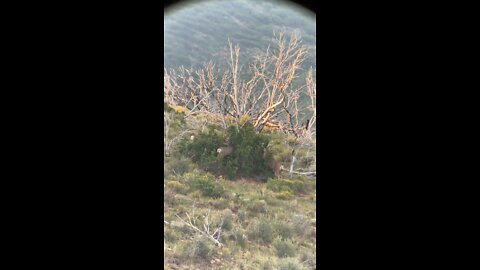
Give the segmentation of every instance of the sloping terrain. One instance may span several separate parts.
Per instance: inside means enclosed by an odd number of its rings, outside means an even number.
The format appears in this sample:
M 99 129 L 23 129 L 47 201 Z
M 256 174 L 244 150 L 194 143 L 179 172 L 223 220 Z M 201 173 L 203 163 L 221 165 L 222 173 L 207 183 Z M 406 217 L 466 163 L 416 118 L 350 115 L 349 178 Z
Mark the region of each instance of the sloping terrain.
M 173 147 L 165 159 L 164 170 L 164 269 L 316 269 L 316 179 L 297 174 L 290 175 L 285 169 L 278 175 L 262 181 L 251 177 L 235 177 L 229 180 L 224 175 L 207 171 L 188 156 L 180 153 L 179 147 Z M 276 159 L 288 166 L 292 149 L 296 149 L 298 159 L 295 165 L 295 170 L 315 170 L 315 144 L 299 145 L 294 139 L 282 134 L 272 132 L 267 134 L 270 139 L 270 149 Z M 190 133 L 184 133 L 185 129 L 200 133 L 195 128 L 211 122 L 213 118 L 204 119 L 202 114 L 191 118 L 187 121 L 183 120 L 183 110 L 177 108 L 177 112 L 170 111 L 165 113 L 176 117 L 169 130 L 169 137 L 179 137 L 181 141 L 190 141 Z M 218 133 L 224 132 L 218 127 L 211 127 Z M 213 162 L 222 162 L 218 156 Z
M 212 60 L 221 66 L 226 64 L 226 60 L 229 56 L 227 47 L 229 38 L 233 44 L 239 44 L 243 55 L 251 56 L 270 45 L 274 31 L 283 31 L 287 33 L 297 33 L 307 47 L 309 56 L 303 64 L 303 69 L 307 70 L 311 67 L 316 68 L 316 29 L 314 15 L 286 6 L 280 1 L 276 2 L 266 1 L 249 1 L 222 0 L 218 1 L 204 1 L 197 4 L 189 4 L 165 13 L 164 40 L 164 67 L 168 69 L 181 66 L 190 67 L 199 67 Z M 243 64 L 247 63 L 249 57 L 242 57 Z

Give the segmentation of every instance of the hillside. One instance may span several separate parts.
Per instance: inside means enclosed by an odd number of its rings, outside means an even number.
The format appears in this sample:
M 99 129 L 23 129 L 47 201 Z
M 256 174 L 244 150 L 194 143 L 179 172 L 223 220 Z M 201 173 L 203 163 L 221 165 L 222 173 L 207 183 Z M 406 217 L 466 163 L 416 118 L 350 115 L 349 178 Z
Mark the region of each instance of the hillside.
M 246 63 L 250 61 L 248 56 L 252 56 L 259 51 L 263 51 L 271 43 L 273 32 L 283 31 L 287 33 L 297 33 L 308 49 L 308 57 L 302 67 L 304 71 L 311 67 L 316 68 L 316 28 L 314 15 L 298 9 L 283 5 L 281 1 L 256 1 L 246 0 L 240 1 L 228 0 L 219 1 L 205 1 L 199 4 L 190 4 L 165 12 L 164 39 L 164 68 L 169 69 L 181 66 L 197 68 L 212 60 L 223 68 L 229 56 L 228 51 L 228 39 L 235 44 L 239 44 L 243 54 L 248 57 L 242 57 L 242 65 L 247 68 Z
M 281 1 L 217 0 L 213 1 L 198 1 L 166 11 L 164 34 L 164 224 L 164 269 L 316 269 L 316 73 L 316 42 L 315 15 L 283 5 Z
M 229 177 L 227 171 L 222 171 L 221 166 L 232 166 L 226 158 L 211 154 L 207 148 L 212 147 L 213 153 L 228 136 L 234 146 L 238 144 L 216 121 L 217 116 L 208 114 L 198 114 L 193 117 L 185 118 L 186 109 L 179 107 L 169 108 L 164 112 L 168 124 L 168 139 L 163 142 L 175 141 L 173 145 L 166 154 L 164 168 L 164 261 L 165 269 L 316 269 L 316 180 L 300 174 L 290 174 L 286 168 L 276 176 L 263 167 L 249 176 L 238 174 Z M 243 148 L 255 147 L 257 137 L 268 140 L 268 150 L 272 158 L 286 165 L 290 164 L 292 150 L 295 149 L 297 159 L 293 171 L 315 170 L 315 144 L 301 143 L 291 137 L 272 131 L 262 135 L 258 134 L 244 133 Z M 201 153 L 201 158 L 195 157 L 196 153 Z M 186 151 L 190 144 L 193 151 Z M 257 179 L 257 174 L 266 175 Z M 202 147 L 194 147 L 197 143 Z M 195 138 L 192 142 L 192 134 Z

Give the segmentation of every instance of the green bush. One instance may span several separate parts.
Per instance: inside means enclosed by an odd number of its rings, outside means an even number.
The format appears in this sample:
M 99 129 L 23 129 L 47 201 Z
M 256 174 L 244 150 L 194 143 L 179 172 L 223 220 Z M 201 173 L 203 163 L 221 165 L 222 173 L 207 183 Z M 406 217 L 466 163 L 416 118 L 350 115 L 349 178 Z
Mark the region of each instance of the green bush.
M 289 200 L 293 198 L 294 197 L 292 193 L 289 191 L 281 191 L 283 192 L 275 193 L 275 198 L 282 200 Z
M 211 127 L 207 132 L 201 132 L 197 135 L 195 140 L 193 142 L 186 138 L 182 140 L 178 143 L 178 151 L 182 154 L 191 158 L 195 162 L 201 166 L 205 170 L 214 171 L 218 171 L 218 164 L 216 156 L 217 152 L 215 151 L 224 143 L 224 138 L 220 135 Z
M 172 173 L 178 175 L 182 175 L 189 171 L 190 171 L 191 165 L 191 161 L 185 158 L 181 158 L 177 159 L 176 158 L 169 160 L 169 162 L 166 169 L 168 170 L 168 173 Z
M 183 194 L 187 194 L 188 190 L 188 187 L 182 183 L 181 183 L 177 181 L 169 181 L 166 185 L 167 188 L 172 190 L 176 192 L 176 193 Z
M 265 220 L 254 220 L 248 225 L 247 230 L 248 232 L 249 230 L 249 235 L 248 235 L 250 239 L 267 244 L 271 243 L 273 239 L 274 235 L 272 227 L 270 223 L 272 222 Z
M 237 130 L 236 126 L 230 126 L 227 131 L 227 135 L 230 143 L 235 149 L 232 155 L 227 156 L 222 159 L 222 168 L 224 173 L 231 178 L 234 176 L 247 177 L 269 173 L 272 171 L 268 169 L 267 163 L 271 156 L 266 150 L 266 148 L 269 142 L 269 138 L 262 134 L 256 132 L 251 124 L 248 124 Z
M 222 229 L 226 231 L 230 231 L 233 227 L 233 214 L 231 210 L 229 209 L 227 209 L 223 211 L 222 216 Z
M 238 219 L 241 223 L 245 223 L 248 219 L 248 214 L 246 210 L 242 209 L 240 209 L 237 214 Z
M 218 198 L 222 196 L 224 192 L 224 190 L 223 186 L 215 182 L 212 177 L 208 175 L 203 175 L 205 176 L 196 176 L 188 182 L 191 187 L 193 191 L 197 190 L 201 192 L 203 196 L 205 196 L 213 198 Z
M 247 206 L 247 209 L 253 213 L 251 214 L 261 213 L 265 213 L 267 210 L 267 204 L 265 200 L 252 200 L 254 201 L 250 201 Z
M 164 227 L 164 240 L 168 242 L 174 243 L 177 239 L 178 240 L 177 232 L 167 227 Z
M 284 239 L 288 239 L 292 237 L 293 235 L 293 230 L 291 226 L 289 224 L 281 222 L 279 222 L 274 225 L 274 230 L 278 235 Z
M 180 250 L 179 255 L 182 257 L 186 257 L 192 259 L 201 259 L 206 260 L 210 258 L 213 254 L 214 250 L 213 244 L 207 239 L 203 236 L 196 236 L 195 238 L 179 247 Z
M 247 246 L 247 239 L 243 231 L 237 231 L 233 234 L 235 235 L 236 243 L 243 249 L 245 249 Z
M 263 134 L 257 133 L 251 124 L 247 124 L 238 130 L 235 126 L 230 126 L 223 135 L 218 132 L 212 127 L 206 133 L 202 132 L 199 133 L 196 140 L 192 142 L 187 139 L 182 140 L 178 145 L 179 152 L 186 156 L 191 157 L 194 162 L 198 164 L 205 170 L 225 175 L 230 179 L 234 179 L 238 177 L 248 177 L 265 175 L 272 176 L 274 172 L 267 167 L 268 161 L 272 159 L 272 154 L 266 148 L 269 143 L 269 137 Z M 235 149 L 232 154 L 222 157 L 217 156 L 217 148 L 224 146 L 226 142 Z
M 295 249 L 294 245 L 290 242 L 288 241 L 284 241 L 277 237 L 273 243 L 277 256 L 282 258 L 289 257 L 294 257 L 295 255 Z
M 296 194 L 307 191 L 307 185 L 305 184 L 305 180 L 302 178 L 296 178 L 298 179 L 288 180 L 268 179 L 267 182 L 267 188 L 275 192 L 288 192 L 292 194 Z

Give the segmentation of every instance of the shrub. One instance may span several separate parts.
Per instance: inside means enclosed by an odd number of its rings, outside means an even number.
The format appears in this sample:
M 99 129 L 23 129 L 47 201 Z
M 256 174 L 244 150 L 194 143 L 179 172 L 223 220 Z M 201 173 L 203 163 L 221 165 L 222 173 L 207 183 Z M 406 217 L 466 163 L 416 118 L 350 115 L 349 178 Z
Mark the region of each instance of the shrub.
M 222 196 L 224 192 L 224 190 L 223 186 L 217 183 L 213 180 L 211 176 L 207 175 L 203 176 L 195 176 L 194 179 L 190 180 L 189 183 L 192 189 L 193 190 L 197 190 L 201 192 L 203 196 L 205 196 L 213 198 L 218 198 Z
M 227 136 L 231 145 L 234 147 L 235 151 L 230 155 L 223 158 L 221 166 L 224 173 L 231 178 L 234 178 L 232 176 L 248 177 L 256 175 L 261 175 L 273 172 L 268 168 L 267 163 L 271 156 L 266 149 L 269 142 L 269 138 L 263 134 L 257 133 L 254 129 L 253 125 L 247 124 L 239 129 L 234 126 L 230 126 L 227 131 Z
M 290 225 L 286 223 L 279 222 L 274 225 L 274 229 L 277 234 L 284 239 L 286 239 L 291 238 L 293 234 L 293 230 L 291 226 Z
M 183 257 L 187 257 L 193 259 L 201 259 L 206 260 L 210 258 L 213 253 L 214 250 L 213 245 L 210 241 L 203 236 L 196 236 L 195 238 L 179 247 L 180 251 L 180 256 Z
M 289 257 L 294 257 L 295 255 L 295 250 L 294 246 L 291 242 L 287 241 L 284 241 L 277 237 L 273 243 L 277 256 L 282 258 Z
M 167 227 L 164 227 L 164 240 L 168 242 L 174 243 L 178 238 L 178 237 L 175 231 Z
M 253 213 L 253 214 L 258 213 L 265 213 L 267 210 L 267 204 L 265 200 L 253 200 L 247 205 L 247 209 Z
M 223 137 L 216 132 L 213 128 L 209 128 L 208 132 L 200 132 L 197 136 L 196 140 L 192 142 L 186 138 L 182 140 L 178 143 L 178 150 L 180 153 L 189 157 L 195 162 L 200 165 L 204 169 L 208 170 L 217 171 L 218 169 L 218 164 L 216 156 L 216 151 L 218 147 L 222 145 L 224 141 Z
M 289 191 L 281 191 L 283 192 L 275 193 L 275 198 L 282 200 L 289 200 L 293 198 L 293 194 Z
M 247 245 L 247 239 L 243 231 L 238 230 L 234 233 L 236 242 L 242 249 L 245 249 Z
M 164 205 L 165 203 L 168 204 L 172 204 L 174 201 L 175 193 L 170 189 L 164 189 Z
M 222 197 L 218 199 L 216 199 L 212 202 L 212 206 L 217 209 L 224 209 L 228 207 L 229 205 L 229 200 L 226 199 Z
M 237 214 L 238 220 L 242 223 L 246 222 L 248 218 L 248 213 L 244 209 L 240 209 Z
M 309 221 L 305 216 L 301 215 L 294 215 L 294 217 L 292 219 L 292 225 L 295 231 L 298 235 L 302 236 L 306 234 L 309 227 L 310 226 Z
M 281 270 L 298 270 L 302 269 L 302 266 L 298 262 L 293 259 L 289 258 L 287 258 L 279 261 L 278 265 L 278 269 Z
M 182 140 L 178 145 L 179 152 L 191 158 L 196 163 L 206 170 L 225 175 L 230 179 L 234 179 L 237 177 L 247 177 L 267 175 L 272 176 L 273 172 L 267 165 L 272 156 L 270 152 L 266 150 L 269 140 L 268 136 L 256 132 L 251 124 L 247 124 L 237 130 L 236 126 L 230 126 L 226 132 L 225 137 L 221 134 L 216 132 L 214 128 L 210 128 L 207 133 L 201 132 L 199 133 L 196 140 L 192 142 L 187 139 Z M 232 154 L 222 157 L 217 157 L 217 149 L 223 145 L 227 139 L 234 150 Z
M 190 170 L 191 165 L 190 160 L 189 160 L 185 158 L 182 158 L 178 159 L 171 159 L 166 169 L 170 172 L 172 172 L 175 174 L 182 175 Z
M 265 220 L 254 220 L 248 225 L 247 230 L 250 234 L 248 235 L 250 239 L 255 240 L 268 244 L 272 242 L 273 238 L 273 231 L 272 226 L 271 226 L 269 221 Z
M 226 231 L 230 231 L 233 227 L 233 214 L 231 210 L 227 209 L 223 211 L 222 216 L 222 229 Z
M 307 253 L 305 252 L 299 256 L 300 260 L 304 265 L 308 266 L 312 269 L 315 269 L 316 267 L 316 258 L 314 253 Z
M 275 192 L 288 192 L 293 194 L 297 194 L 301 192 L 305 192 L 306 191 L 306 187 L 305 180 L 301 178 L 296 178 L 298 179 L 288 180 L 268 179 L 267 182 L 267 188 Z
M 181 183 L 177 181 L 169 181 L 166 185 L 168 189 L 170 189 L 176 192 L 176 193 L 183 194 L 187 194 L 188 190 L 188 187 L 182 183 Z

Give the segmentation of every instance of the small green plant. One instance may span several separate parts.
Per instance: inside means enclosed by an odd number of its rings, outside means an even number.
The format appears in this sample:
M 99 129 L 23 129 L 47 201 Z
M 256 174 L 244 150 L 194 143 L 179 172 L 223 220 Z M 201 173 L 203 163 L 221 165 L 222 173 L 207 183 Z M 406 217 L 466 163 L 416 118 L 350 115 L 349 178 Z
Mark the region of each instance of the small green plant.
M 246 249 L 247 245 L 247 239 L 245 233 L 243 231 L 237 230 L 234 234 L 237 245 L 239 245 L 242 249 Z
M 303 192 L 305 192 L 307 187 L 303 178 L 296 178 L 298 179 L 288 180 L 268 179 L 267 182 L 267 188 L 275 192 L 288 192 L 293 194 L 297 194 Z
M 226 231 L 230 231 L 233 227 L 233 215 L 231 210 L 229 209 L 227 209 L 223 211 L 222 215 L 222 219 L 221 224 L 222 222 L 222 229 Z
M 176 231 L 173 230 L 167 227 L 164 227 L 164 240 L 168 242 L 173 243 L 179 238 Z
M 283 191 L 281 192 L 275 193 L 275 198 L 282 200 L 289 200 L 293 198 L 294 197 L 292 193 L 289 191 Z
M 278 222 L 274 225 L 274 229 L 277 234 L 283 239 L 288 239 L 292 237 L 293 235 L 293 231 L 292 227 L 288 224 L 283 222 Z
M 170 172 L 168 173 L 172 173 L 176 175 L 182 175 L 187 172 L 190 171 L 191 165 L 191 161 L 185 158 L 181 158 L 179 159 L 171 159 L 168 164 L 168 166 L 166 169 Z
M 291 242 L 282 240 L 280 238 L 276 238 L 273 243 L 273 245 L 276 251 L 277 256 L 282 258 L 289 257 L 294 257 L 295 255 L 295 248 L 293 244 Z
M 272 242 L 273 240 L 274 234 L 273 229 L 270 222 L 267 220 L 261 219 L 263 220 L 255 220 L 253 221 L 248 225 L 247 230 L 249 233 L 249 239 L 255 240 L 262 243 L 268 244 Z
M 225 191 L 222 185 L 215 182 L 211 176 L 209 175 L 206 175 L 202 176 L 196 176 L 192 179 L 189 182 L 190 185 L 193 191 L 197 190 L 201 192 L 203 196 L 205 196 L 213 198 L 218 198 L 222 196 Z
M 242 209 L 240 209 L 237 214 L 238 219 L 241 223 L 245 223 L 248 219 L 248 212 L 246 210 Z
M 252 214 L 261 213 L 265 213 L 267 210 L 267 204 L 265 200 L 253 200 L 248 203 L 247 208 Z
M 180 257 L 188 258 L 196 260 L 196 259 L 207 260 L 213 255 L 214 248 L 211 242 L 203 236 L 197 236 L 187 243 L 183 243 L 179 248 L 179 253 Z
M 281 259 L 278 263 L 278 268 L 276 269 L 283 270 L 299 270 L 303 268 L 300 263 L 291 258 L 283 258 L 285 259 Z
M 212 206 L 215 208 L 220 210 L 225 209 L 228 207 L 229 207 L 229 200 L 228 200 L 223 197 L 219 198 L 218 198 L 212 201 Z
M 183 194 L 187 194 L 188 190 L 188 187 L 184 184 L 180 182 L 173 180 L 174 181 L 169 181 L 166 185 L 167 188 L 176 192 L 176 193 Z
M 308 231 L 310 224 L 309 220 L 304 216 L 302 215 L 294 215 L 292 219 L 292 225 L 297 235 L 301 236 L 305 235 Z

